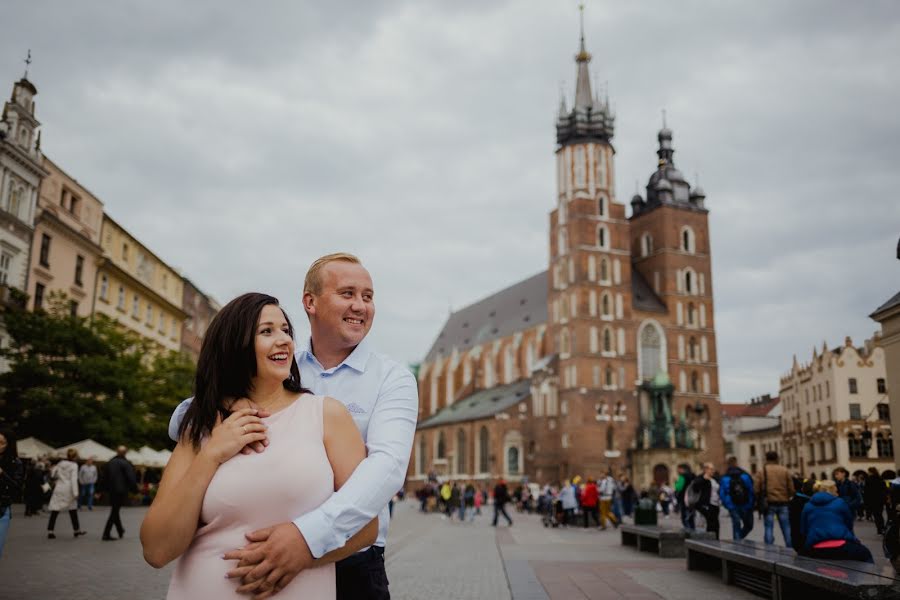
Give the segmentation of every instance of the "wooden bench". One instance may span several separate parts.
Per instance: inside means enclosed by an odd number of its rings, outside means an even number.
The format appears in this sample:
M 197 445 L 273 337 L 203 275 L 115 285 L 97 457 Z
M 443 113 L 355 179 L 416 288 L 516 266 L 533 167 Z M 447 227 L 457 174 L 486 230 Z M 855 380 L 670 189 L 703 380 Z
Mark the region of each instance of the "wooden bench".
M 622 524 L 620 528 L 622 545 L 635 547 L 639 551 L 646 551 L 655 553 L 664 558 L 681 558 L 685 556 L 685 541 L 687 537 L 695 538 L 711 539 L 713 534 L 706 532 L 692 532 L 688 533 L 682 530 L 667 529 L 656 526 L 644 525 Z
M 821 560 L 798 556 L 791 549 L 745 541 L 689 540 L 685 542 L 687 566 L 688 570 L 708 570 L 720 573 L 724 583 L 745 589 L 757 595 L 775 600 L 792 600 L 810 596 L 818 600 L 853 598 L 877 600 L 900 599 L 900 580 L 891 567 L 884 567 L 852 561 Z

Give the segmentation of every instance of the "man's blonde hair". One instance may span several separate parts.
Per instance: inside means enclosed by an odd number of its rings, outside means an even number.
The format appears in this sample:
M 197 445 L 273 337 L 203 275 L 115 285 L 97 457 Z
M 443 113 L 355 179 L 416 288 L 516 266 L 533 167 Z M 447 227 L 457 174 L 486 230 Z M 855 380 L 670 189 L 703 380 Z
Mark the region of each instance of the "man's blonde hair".
M 304 283 L 303 293 L 310 293 L 314 295 L 319 295 L 322 291 L 322 279 L 321 274 L 322 270 L 327 264 L 338 261 L 356 264 L 363 264 L 356 256 L 349 253 L 339 252 L 323 256 L 315 260 L 310 267 L 306 275 Z
M 837 496 L 838 494 L 836 483 L 832 480 L 820 480 L 816 481 L 813 487 L 814 492 L 818 492 L 823 491 L 831 494 Z

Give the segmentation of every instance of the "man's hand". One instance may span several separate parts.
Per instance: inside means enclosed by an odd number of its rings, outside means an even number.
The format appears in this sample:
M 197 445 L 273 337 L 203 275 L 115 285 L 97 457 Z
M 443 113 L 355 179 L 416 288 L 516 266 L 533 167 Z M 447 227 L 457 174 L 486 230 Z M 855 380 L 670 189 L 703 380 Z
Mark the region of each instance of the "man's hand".
M 303 536 L 294 524 L 287 522 L 246 534 L 249 544 L 243 548 L 226 553 L 222 559 L 239 561 L 237 567 L 227 572 L 228 578 L 241 578 L 241 586 L 236 590 L 240 593 L 254 593 L 253 600 L 259 600 L 270 597 L 285 587 L 301 571 L 312 566 L 314 559 Z

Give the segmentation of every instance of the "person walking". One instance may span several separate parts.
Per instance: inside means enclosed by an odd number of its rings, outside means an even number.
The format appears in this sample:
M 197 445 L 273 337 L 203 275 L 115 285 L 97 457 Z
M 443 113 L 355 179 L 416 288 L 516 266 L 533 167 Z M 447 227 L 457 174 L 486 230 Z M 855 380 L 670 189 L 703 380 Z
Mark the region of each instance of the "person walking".
M 86 460 L 85 464 L 80 467 L 78 477 L 80 489 L 78 504 L 79 509 L 83 506 L 87 506 L 89 511 L 92 511 L 93 506 L 95 485 L 98 479 L 98 472 L 92 457 Z
M 509 527 L 513 525 L 513 522 L 506 511 L 505 506 L 510 501 L 510 497 L 507 485 L 503 479 L 500 479 L 494 489 L 494 515 L 492 525 L 496 527 L 498 522 L 499 516 L 501 514 L 507 519 Z
M 774 451 L 768 451 L 765 456 L 766 460 L 761 472 L 757 473 L 754 483 L 754 493 L 757 499 L 757 508 L 764 518 L 764 542 L 769 545 L 774 544 L 774 523 L 776 516 L 784 539 L 785 546 L 792 547 L 788 505 L 795 491 L 792 478 L 786 468 L 778 463 L 778 454 Z
M 697 479 L 700 485 L 700 497 L 697 503 L 696 509 L 703 515 L 707 523 L 706 530 L 714 534 L 715 539 L 719 539 L 720 527 L 719 528 L 720 498 L 720 483 L 714 478 L 715 468 L 712 463 L 704 463 L 702 476 Z
M 692 531 L 695 529 L 695 510 L 688 506 L 686 499 L 686 494 L 689 487 L 694 480 L 695 476 L 691 469 L 690 465 L 684 463 L 677 466 L 679 476 L 676 482 L 674 490 L 675 492 L 676 506 L 680 514 L 682 525 L 685 530 Z
M 460 517 L 460 521 L 463 521 L 463 510 L 461 490 L 458 482 L 454 482 L 451 489 L 451 494 L 449 502 L 448 515 L 452 522 L 454 514 L 458 514 Z
M 463 509 L 461 512 L 461 521 L 465 521 L 468 514 L 468 521 L 474 520 L 474 510 L 476 491 L 474 485 L 470 482 L 464 487 L 463 498 Z
M 838 487 L 835 482 L 828 480 L 816 482 L 813 495 L 803 509 L 801 516 L 801 530 L 804 540 L 802 554 L 814 558 L 837 560 L 852 560 L 870 563 L 875 563 L 871 553 L 854 534 L 853 529 L 855 515 L 851 510 L 847 502 L 838 496 Z
M 12 516 L 12 503 L 18 499 L 21 493 L 23 482 L 23 466 L 18 457 L 15 437 L 10 430 L 0 430 L 0 557 L 1 559 Z
M 727 459 L 727 469 L 725 475 L 721 478 L 719 492 L 721 504 L 728 512 L 732 523 L 733 540 L 743 540 L 753 529 L 753 510 L 755 505 L 754 484 L 752 477 L 745 471 L 738 466 L 736 457 L 732 456 Z
M 560 491 L 559 496 L 563 511 L 562 525 L 567 526 L 573 523 L 576 507 L 577 509 L 578 504 L 574 487 L 569 480 L 566 480 Z
M 471 520 L 474 521 L 474 516 L 481 516 L 481 508 L 483 501 L 483 495 L 482 490 L 480 485 L 475 491 L 473 498 L 473 504 L 474 510 L 471 516 Z
M 51 470 L 51 480 L 55 481 L 55 486 L 48 507 L 51 512 L 48 524 L 48 539 L 56 539 L 54 531 L 57 518 L 60 511 L 68 511 L 73 529 L 74 537 L 86 535 L 86 531 L 81 530 L 77 513 L 78 483 L 78 466 L 76 462 L 79 456 L 75 449 L 69 448 L 66 459 L 60 460 Z
M 44 505 L 46 493 L 49 489 L 49 485 L 47 481 L 47 471 L 43 461 L 38 460 L 26 467 L 24 492 L 25 508 L 25 516 L 27 517 L 39 515 Z
M 589 526 L 591 516 L 592 517 L 599 527 L 601 525 L 598 514 L 598 509 L 599 497 L 598 488 L 594 479 L 589 477 L 582 491 L 581 498 L 581 506 L 583 517 L 583 526 L 586 530 Z M 605 523 L 602 523 L 602 529 L 606 528 Z
M 867 510 L 872 517 L 876 526 L 878 535 L 882 535 L 885 526 L 884 517 L 884 512 L 887 496 L 887 490 L 886 483 L 875 467 L 869 467 L 863 492 L 863 501 Z
M 602 530 L 607 529 L 607 521 L 611 522 L 616 528 L 619 525 L 618 516 L 614 514 L 613 506 L 617 492 L 617 483 L 608 470 L 605 475 L 601 479 L 598 486 L 599 500 L 599 522 Z
M 123 537 L 125 531 L 120 518 L 120 507 L 127 502 L 128 494 L 137 491 L 137 480 L 135 471 L 132 465 L 125 457 L 128 448 L 121 445 L 117 449 L 117 455 L 106 464 L 106 483 L 110 498 L 111 510 L 103 531 L 102 540 L 109 541 L 113 540 L 110 534 L 112 527 L 116 527 L 119 540 Z
M 622 474 L 618 482 L 619 495 L 621 499 L 622 513 L 625 516 L 632 517 L 637 500 L 637 494 L 629 478 L 626 474 Z

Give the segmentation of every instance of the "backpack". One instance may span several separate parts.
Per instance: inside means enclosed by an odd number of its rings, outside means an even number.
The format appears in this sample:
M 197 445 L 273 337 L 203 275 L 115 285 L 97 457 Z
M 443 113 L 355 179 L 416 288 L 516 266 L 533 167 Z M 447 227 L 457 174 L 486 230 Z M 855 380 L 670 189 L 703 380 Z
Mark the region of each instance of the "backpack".
M 730 476 L 728 492 L 732 502 L 736 507 L 744 507 L 749 503 L 750 497 L 750 493 L 745 482 L 743 480 L 743 473 Z
M 701 486 L 703 482 L 703 477 L 695 477 L 688 486 L 685 493 L 685 504 L 688 508 L 692 509 L 696 507 L 700 500 L 702 495 Z

